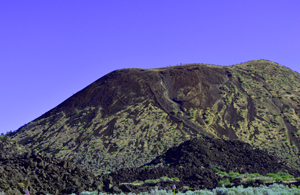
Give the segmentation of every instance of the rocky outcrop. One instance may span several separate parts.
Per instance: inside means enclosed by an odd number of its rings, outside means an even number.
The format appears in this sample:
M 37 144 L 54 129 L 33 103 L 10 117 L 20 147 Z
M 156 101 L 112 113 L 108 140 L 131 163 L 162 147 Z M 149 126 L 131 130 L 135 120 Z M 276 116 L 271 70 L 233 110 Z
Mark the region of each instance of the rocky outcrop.
M 176 147 L 172 147 L 165 153 L 145 165 L 147 168 L 140 167 L 132 168 L 123 168 L 106 175 L 102 175 L 96 176 L 87 170 L 81 168 L 72 162 L 55 158 L 50 158 L 39 153 L 31 151 L 19 154 L 18 153 L 16 144 L 1 137 L 2 145 L 0 159 L 0 191 L 4 191 L 8 194 L 24 194 L 27 188 L 31 194 L 70 194 L 74 193 L 78 194 L 83 191 L 94 191 L 110 193 L 149 192 L 156 187 L 168 191 L 172 190 L 172 186 L 176 184 L 176 191 L 184 192 L 188 190 L 213 189 L 218 187 L 220 181 L 229 178 L 231 184 L 226 186 L 237 186 L 241 184 L 240 180 L 232 178 L 228 176 L 220 176 L 214 169 L 216 168 L 227 173 L 231 171 L 242 173 L 258 173 L 262 175 L 269 173 L 285 172 L 296 177 L 300 177 L 300 171 L 290 167 L 280 161 L 278 157 L 262 150 L 253 148 L 250 144 L 237 140 L 230 141 L 214 138 L 205 137 L 198 139 L 193 139 L 185 142 Z M 253 181 L 248 181 L 245 186 L 257 187 L 262 183 L 258 180 Z M 178 178 L 176 181 L 164 181 L 160 180 L 161 177 Z M 142 185 L 135 185 L 129 184 L 135 181 L 140 181 L 144 182 Z M 158 180 L 157 182 L 145 182 L 147 180 Z
M 96 190 L 104 192 L 121 191 L 111 185 L 117 186 L 109 176 L 103 176 L 102 178 L 98 179 L 90 172 L 79 167 L 71 162 L 54 158 L 50 158 L 40 154 L 40 153 L 30 151 L 21 154 L 17 148 L 15 143 L 4 138 L 0 138 L 0 192 L 4 191 L 7 195 L 12 194 L 25 194 L 27 188 L 31 194 L 40 194 L 40 195 L 48 193 L 54 195 L 59 195 L 77 193 L 84 191 L 94 191 Z
M 131 168 L 121 169 L 109 174 L 117 184 L 128 182 L 152 180 L 158 179 L 164 176 L 171 178 L 178 177 L 180 181 L 151 183 L 145 183 L 142 185 L 120 185 L 119 188 L 126 192 L 149 192 L 149 189 L 154 189 L 154 186 L 158 186 L 159 189 L 172 190 L 172 185 L 175 184 L 178 191 L 186 191 L 186 187 L 193 190 L 208 189 L 212 189 L 216 188 L 221 180 L 229 179 L 232 185 L 224 185 L 228 187 L 242 184 L 228 176 L 222 177 L 213 170 L 216 168 L 226 173 L 233 172 L 237 172 L 241 174 L 250 173 L 258 173 L 263 176 L 269 173 L 276 173 L 280 172 L 287 173 L 295 177 L 300 177 L 300 171 L 287 165 L 281 161 L 281 159 L 274 154 L 269 154 L 267 151 L 255 148 L 249 144 L 238 140 L 229 141 L 215 138 L 204 137 L 199 139 L 193 139 L 185 142 L 176 147 L 170 148 L 166 153 L 159 156 L 149 163 L 145 164 L 149 168 Z M 248 181 L 242 185 L 256 187 L 263 183 L 259 179 L 252 181 Z

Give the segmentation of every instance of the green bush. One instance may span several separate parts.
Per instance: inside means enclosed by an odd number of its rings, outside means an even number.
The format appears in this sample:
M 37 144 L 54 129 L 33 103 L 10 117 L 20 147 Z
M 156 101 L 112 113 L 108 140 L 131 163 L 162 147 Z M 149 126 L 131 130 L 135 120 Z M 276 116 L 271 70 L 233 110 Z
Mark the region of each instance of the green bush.
M 273 173 L 268 173 L 267 176 L 271 177 L 275 177 L 277 175 Z
M 146 180 L 145 183 L 155 183 L 157 181 L 153 180 L 149 179 L 151 180 Z
M 276 181 L 282 181 L 284 179 L 280 178 L 282 177 L 276 176 L 272 178 Z
M 279 172 L 276 174 L 284 179 L 282 180 L 288 181 L 289 179 L 287 178 L 294 178 L 294 176 L 293 176 L 288 173 L 283 172 Z
M 219 188 L 220 187 L 224 184 L 225 185 L 229 185 L 230 183 L 229 179 L 225 179 L 227 180 L 221 180 L 218 184 Z
M 230 171 L 228 174 L 231 175 L 236 175 L 240 176 L 241 175 L 237 172 Z
M 251 175 L 256 176 L 262 176 L 258 173 L 254 173 Z
M 292 184 L 291 187 L 294 188 L 300 189 L 296 186 L 297 185 Z

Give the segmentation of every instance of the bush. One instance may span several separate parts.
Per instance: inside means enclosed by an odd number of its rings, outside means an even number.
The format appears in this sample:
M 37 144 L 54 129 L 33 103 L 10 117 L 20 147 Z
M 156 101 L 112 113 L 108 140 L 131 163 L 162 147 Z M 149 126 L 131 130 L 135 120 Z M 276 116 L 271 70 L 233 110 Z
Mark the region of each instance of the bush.
M 262 176 L 258 173 L 254 173 L 251 175 L 256 176 Z
M 230 171 L 229 174 L 230 175 L 236 175 L 240 176 L 241 175 L 237 172 Z
M 227 180 L 221 180 L 218 184 L 218 186 L 222 186 L 224 184 L 225 185 L 229 185 L 230 183 L 229 179 L 225 179 Z
M 276 176 L 272 178 L 276 181 L 282 181 L 283 180 L 280 176 Z
M 293 176 L 288 173 L 283 172 L 279 172 L 276 174 L 282 177 L 293 178 L 295 177 Z

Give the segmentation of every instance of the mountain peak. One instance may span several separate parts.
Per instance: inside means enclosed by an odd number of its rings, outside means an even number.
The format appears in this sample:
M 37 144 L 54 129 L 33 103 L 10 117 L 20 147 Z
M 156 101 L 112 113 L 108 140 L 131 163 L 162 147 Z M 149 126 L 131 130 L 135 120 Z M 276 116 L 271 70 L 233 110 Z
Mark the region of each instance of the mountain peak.
M 206 64 L 189 64 L 151 69 L 141 69 L 135 68 L 115 70 L 106 75 L 89 85 L 46 113 L 9 135 L 20 144 L 43 154 L 71 161 L 98 174 L 108 171 L 112 171 L 128 167 L 139 167 L 149 162 L 172 147 L 191 139 L 204 136 L 221 138 L 227 140 L 240 140 L 253 146 L 275 151 L 283 158 L 290 157 L 289 163 L 294 166 L 298 166 L 299 137 L 300 85 L 300 74 L 269 60 L 253 60 L 244 63 L 228 66 L 221 66 Z

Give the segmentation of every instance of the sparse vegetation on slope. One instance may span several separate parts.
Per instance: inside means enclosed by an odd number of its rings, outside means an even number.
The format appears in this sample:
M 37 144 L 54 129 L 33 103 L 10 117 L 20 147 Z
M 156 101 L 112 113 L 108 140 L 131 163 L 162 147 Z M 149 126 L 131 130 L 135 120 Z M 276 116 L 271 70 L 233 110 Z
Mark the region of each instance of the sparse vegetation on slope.
M 244 63 L 225 67 L 213 65 L 197 64 L 183 65 L 153 69 L 122 69 L 111 72 L 80 91 L 59 105 L 16 131 L 8 133 L 7 137 L 30 150 L 47 156 L 70 161 L 82 168 L 88 170 L 98 177 L 126 168 L 134 168 L 144 166 L 171 149 L 194 138 L 209 137 L 221 138 L 223 140 L 240 140 L 256 148 L 265 149 L 267 153 L 278 156 L 279 161 L 286 163 L 290 168 L 299 168 L 299 159 L 300 75 L 285 67 L 273 62 L 265 60 L 255 60 Z

